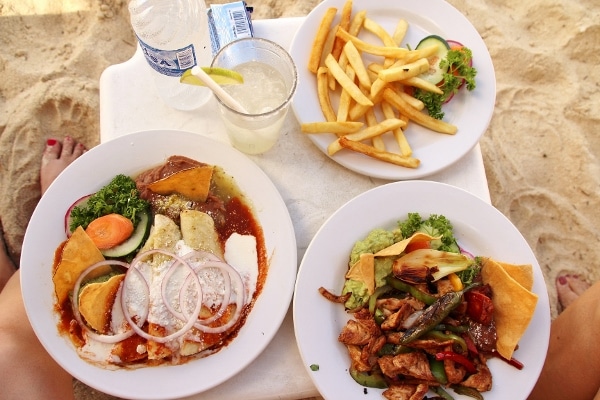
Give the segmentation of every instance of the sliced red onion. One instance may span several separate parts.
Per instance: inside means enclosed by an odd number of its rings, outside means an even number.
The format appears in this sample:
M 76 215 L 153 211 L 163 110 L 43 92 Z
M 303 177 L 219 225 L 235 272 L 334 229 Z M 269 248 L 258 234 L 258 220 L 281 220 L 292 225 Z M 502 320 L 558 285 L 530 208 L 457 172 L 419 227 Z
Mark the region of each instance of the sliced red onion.
M 225 270 L 232 280 L 235 285 L 236 299 L 236 309 L 234 314 L 226 324 L 216 327 L 205 326 L 212 317 L 204 320 L 197 320 L 194 327 L 206 333 L 221 333 L 227 330 L 236 324 L 240 318 L 243 307 L 245 304 L 245 288 L 241 277 L 237 270 L 236 270 L 228 264 L 224 262 L 206 262 L 199 267 L 198 270 L 202 268 L 217 268 Z M 225 298 L 220 308 L 224 308 L 223 303 L 226 308 L 229 303 Z
M 130 270 L 132 269 L 139 272 L 135 266 L 140 263 L 142 259 L 151 254 L 158 253 L 172 257 L 173 259 L 187 267 L 190 271 L 189 275 L 194 277 L 193 282 L 195 283 L 198 294 L 198 299 L 194 310 L 189 318 L 185 316 L 187 320 L 183 327 L 171 334 L 166 336 L 157 336 L 149 334 L 143 330 L 133 322 L 128 312 L 124 312 L 125 317 L 130 324 L 133 330 L 140 336 L 146 339 L 159 343 L 165 343 L 175 339 L 183 335 L 193 327 L 196 321 L 202 305 L 201 292 L 201 285 L 192 267 L 184 260 L 175 254 L 159 249 L 147 251 L 137 256 L 132 262 Z
M 132 329 L 112 335 L 106 334 L 100 334 L 91 329 L 84 321 L 79 310 L 79 303 L 78 294 L 84 278 L 92 271 L 102 266 L 110 265 L 117 265 L 122 267 L 129 268 L 128 264 L 120 261 L 112 260 L 105 260 L 94 264 L 84 270 L 80 275 L 76 281 L 73 289 L 72 306 L 73 314 L 80 327 L 85 331 L 87 336 L 94 340 L 104 343 L 117 343 L 130 337 L 135 333 Z

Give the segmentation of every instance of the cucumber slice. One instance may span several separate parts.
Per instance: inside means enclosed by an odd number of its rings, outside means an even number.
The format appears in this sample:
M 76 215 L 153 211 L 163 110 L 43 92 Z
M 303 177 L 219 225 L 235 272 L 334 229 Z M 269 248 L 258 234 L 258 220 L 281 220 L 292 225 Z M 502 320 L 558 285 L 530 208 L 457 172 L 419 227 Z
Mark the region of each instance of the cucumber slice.
M 131 237 L 121 244 L 106 250 L 101 250 L 101 252 L 105 257 L 114 258 L 124 257 L 136 251 L 143 243 L 147 238 L 151 225 L 150 213 L 147 211 L 140 214 L 140 220 Z
M 440 61 L 445 59 L 450 48 L 446 40 L 436 35 L 430 35 L 421 40 L 415 49 L 420 49 L 432 46 L 438 46 L 436 53 L 428 58 L 430 66 L 430 70 L 418 76 L 423 79 L 424 79 L 433 84 L 437 84 L 443 80 L 443 75 L 448 71 L 448 67 L 440 68 Z

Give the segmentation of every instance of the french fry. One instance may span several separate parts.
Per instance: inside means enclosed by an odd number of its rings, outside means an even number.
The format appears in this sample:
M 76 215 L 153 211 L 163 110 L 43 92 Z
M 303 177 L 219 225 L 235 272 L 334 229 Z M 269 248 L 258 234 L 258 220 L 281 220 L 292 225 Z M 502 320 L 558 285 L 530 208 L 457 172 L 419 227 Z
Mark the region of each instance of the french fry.
M 366 17 L 366 12 L 367 11 L 363 10 L 356 13 L 352 19 L 348 31 L 352 36 L 358 36 L 362 28 L 364 20 Z M 345 69 L 348 63 L 348 60 L 345 54 L 342 52 L 338 60 L 339 65 L 344 69 Z M 334 91 L 336 87 L 335 83 L 335 79 L 331 78 L 330 81 L 330 90 Z M 334 33 L 337 38 L 337 29 Z M 343 43 L 344 41 L 340 39 Z
M 385 82 L 389 82 L 400 81 L 419 75 L 429 70 L 429 63 L 426 58 L 422 58 L 414 62 L 396 67 L 391 67 L 387 69 L 383 69 L 379 72 L 378 77 Z
M 305 133 L 315 134 L 322 133 L 332 133 L 337 135 L 342 134 L 343 135 L 358 132 L 364 125 L 364 123 L 356 121 L 334 121 L 330 122 L 315 122 L 305 123 L 301 124 L 301 131 Z
M 403 90 L 397 90 L 396 93 L 399 96 L 411 106 L 415 109 L 421 111 L 425 108 L 425 107 L 424 103 L 420 100 L 412 96 L 407 93 L 402 89 Z M 383 98 L 383 93 L 382 96 Z
M 411 120 L 418 124 L 436 132 L 453 135 L 458 131 L 456 126 L 434 118 L 417 110 L 411 106 L 400 96 L 389 88 L 384 90 L 383 96 L 386 101 L 399 110 L 400 114 L 406 115 Z
M 350 109 L 352 102 L 352 98 L 349 92 L 343 89 L 339 101 L 336 121 L 347 121 L 348 119 Z M 351 80 L 355 80 L 355 74 L 354 69 L 349 64 L 346 68 L 346 73 Z
M 335 24 L 332 28 L 329 32 L 329 33 L 323 47 L 320 59 L 320 66 L 324 66 L 324 61 L 327 55 L 331 53 L 333 49 L 334 43 L 337 37 L 335 33 L 336 32 L 338 27 L 339 27 L 339 24 Z
M 336 61 L 330 53 L 325 60 L 325 64 L 338 83 L 342 86 L 344 90 L 348 91 L 352 98 L 358 103 L 362 105 L 368 106 L 372 106 L 373 102 L 366 96 L 362 92 L 358 86 L 349 78 Z
M 360 32 L 364 24 L 364 20 L 366 19 L 366 10 L 362 10 L 362 11 L 357 12 L 352 19 L 348 30 L 347 31 L 350 35 L 357 36 Z
M 342 29 L 347 30 L 349 29 L 351 22 L 352 10 L 353 4 L 352 0 L 347 0 L 344 5 L 341 12 L 341 19 L 339 25 Z M 341 55 L 344 45 L 344 41 L 340 38 L 336 38 L 331 53 L 337 61 Z
M 394 41 L 397 46 L 401 46 L 401 43 L 404 39 L 406 35 L 408 28 L 408 24 L 406 20 L 402 19 L 400 20 L 399 20 L 397 24 L 393 34 L 392 33 L 392 37 Z
M 346 137 L 339 138 L 339 143 L 341 147 L 357 152 L 361 153 L 370 157 L 383 161 L 397 165 L 410 168 L 417 168 L 420 164 L 420 160 L 412 157 L 406 157 L 402 155 L 376 149 L 376 148 L 360 142 L 351 140 Z
M 332 7 L 327 9 L 322 19 L 313 43 L 309 57 L 308 68 L 312 73 L 316 74 L 321 63 L 321 57 L 326 40 L 332 23 L 337 13 L 337 8 Z
M 386 132 L 391 131 L 394 129 L 405 126 L 405 122 L 399 119 L 386 119 L 377 124 L 347 135 L 343 136 L 348 139 L 356 141 L 360 141 L 370 139 L 374 137 L 379 136 Z M 328 154 L 332 155 L 342 149 L 341 145 L 339 143 L 340 137 L 328 145 Z
M 317 71 L 317 90 L 319 102 L 322 112 L 324 116 L 327 121 L 335 121 L 337 118 L 332 106 L 328 88 L 328 67 L 319 67 Z
M 443 94 L 443 92 L 438 86 L 416 76 L 404 80 L 400 82 L 404 85 L 413 87 L 417 88 L 434 93 L 439 94 Z
M 397 128 L 392 131 L 395 139 L 400 149 L 400 154 L 407 157 L 412 155 L 412 149 L 410 145 L 407 140 L 402 128 Z M 385 118 L 397 118 L 396 114 L 393 108 L 386 100 L 381 103 L 382 112 Z M 405 116 L 401 116 L 400 119 L 404 120 Z
M 370 108 L 365 115 L 366 122 L 368 127 L 374 126 L 378 123 L 374 108 Z M 386 150 L 385 144 L 381 134 L 380 136 L 376 136 L 371 139 L 373 145 L 376 149 L 384 151 Z
M 365 18 L 363 25 L 364 28 L 377 36 L 382 42 L 385 46 L 392 47 L 397 47 L 396 43 L 390 34 L 380 25 L 371 19 L 369 18 Z
M 390 47 L 374 45 L 366 42 L 362 40 L 355 36 L 351 35 L 346 31 L 340 28 L 337 32 L 336 35 L 347 41 L 352 41 L 357 49 L 373 55 L 395 58 L 400 58 L 405 57 L 411 52 L 407 49 L 399 47 Z
M 352 42 L 348 41 L 344 46 L 343 50 L 346 55 L 349 63 L 352 67 L 358 79 L 359 83 L 365 87 L 370 87 L 372 83 L 369 76 L 360 54 Z

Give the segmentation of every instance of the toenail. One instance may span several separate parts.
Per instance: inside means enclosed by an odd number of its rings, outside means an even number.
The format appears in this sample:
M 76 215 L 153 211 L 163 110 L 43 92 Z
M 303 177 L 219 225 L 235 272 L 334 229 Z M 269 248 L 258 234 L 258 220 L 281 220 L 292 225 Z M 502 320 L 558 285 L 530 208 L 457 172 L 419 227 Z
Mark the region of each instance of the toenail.
M 50 147 L 54 146 L 57 142 L 57 140 L 53 139 L 47 139 L 47 146 L 51 146 Z
M 557 280 L 559 284 L 563 285 L 567 284 L 567 280 L 566 277 L 562 276 L 559 276 Z

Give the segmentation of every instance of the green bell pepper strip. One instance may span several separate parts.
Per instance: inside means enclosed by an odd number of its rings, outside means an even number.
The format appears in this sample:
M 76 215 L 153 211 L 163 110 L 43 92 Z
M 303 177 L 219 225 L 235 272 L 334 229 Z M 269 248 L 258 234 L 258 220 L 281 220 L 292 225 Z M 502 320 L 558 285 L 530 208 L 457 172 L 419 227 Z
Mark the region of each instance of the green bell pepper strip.
M 425 336 L 436 340 L 441 341 L 452 340 L 456 345 L 460 346 L 463 353 L 467 353 L 468 349 L 466 341 L 461 337 L 452 333 L 445 333 L 434 329 L 428 332 L 427 332 Z
M 349 371 L 351 376 L 356 382 L 362 386 L 374 388 L 384 389 L 388 387 L 388 385 L 383 375 L 379 373 L 375 372 L 369 373 L 357 371 L 357 370 L 351 367 Z
M 377 299 L 384 294 L 393 289 L 390 286 L 386 285 L 380 287 L 376 288 L 374 292 L 369 298 L 368 304 L 369 310 L 372 315 L 375 314 L 376 306 Z
M 453 385 L 451 386 L 455 393 L 468 396 L 478 400 L 484 400 L 483 396 L 480 392 L 473 388 L 468 387 L 461 385 Z
M 383 345 L 381 349 L 377 352 L 378 356 L 389 355 L 396 356 L 394 355 L 409 353 L 414 351 L 414 348 L 397 344 L 395 344 L 387 343 Z
M 437 394 L 439 397 L 445 400 L 454 400 L 454 398 L 447 392 L 442 388 L 438 386 L 430 386 L 430 390 Z
M 444 368 L 444 364 L 443 361 L 437 360 L 433 358 L 429 360 L 430 371 L 436 380 L 436 381 L 443 385 L 445 385 L 448 383 L 448 379 Z
M 389 285 L 395 289 L 408 293 L 418 300 L 419 300 L 428 305 L 431 305 L 435 303 L 437 299 L 436 297 L 429 294 L 421 291 L 415 287 L 392 276 L 387 276 L 386 281 Z

